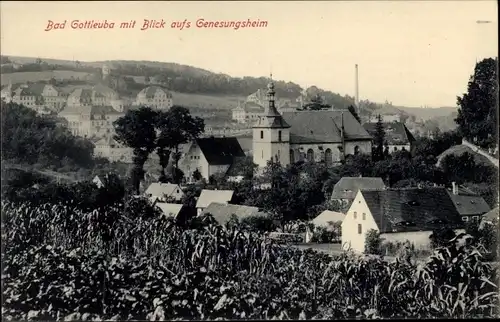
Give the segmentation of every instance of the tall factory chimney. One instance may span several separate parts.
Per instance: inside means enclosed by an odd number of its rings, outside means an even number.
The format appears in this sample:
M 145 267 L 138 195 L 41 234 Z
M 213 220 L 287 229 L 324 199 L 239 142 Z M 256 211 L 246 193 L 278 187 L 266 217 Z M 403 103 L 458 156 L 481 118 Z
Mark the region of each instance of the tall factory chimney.
M 355 106 L 358 114 L 359 116 L 359 92 L 358 75 L 358 64 L 355 64 Z

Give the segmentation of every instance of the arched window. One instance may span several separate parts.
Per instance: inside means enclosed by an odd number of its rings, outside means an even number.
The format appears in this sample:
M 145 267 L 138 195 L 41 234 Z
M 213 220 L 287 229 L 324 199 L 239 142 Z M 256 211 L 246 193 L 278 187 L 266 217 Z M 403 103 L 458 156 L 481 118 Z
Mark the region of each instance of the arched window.
M 308 149 L 307 154 L 307 159 L 309 162 L 313 162 L 314 160 L 314 153 L 312 149 Z
M 359 146 L 355 146 L 354 149 L 354 155 L 358 155 L 359 153 Z
M 329 148 L 325 150 L 325 162 L 327 165 L 331 165 L 333 162 L 332 156 L 332 152 L 330 148 Z
M 290 161 L 291 163 L 295 163 L 295 159 L 294 152 L 291 148 L 290 151 Z
M 396 147 L 394 147 L 394 151 L 398 151 L 398 148 Z

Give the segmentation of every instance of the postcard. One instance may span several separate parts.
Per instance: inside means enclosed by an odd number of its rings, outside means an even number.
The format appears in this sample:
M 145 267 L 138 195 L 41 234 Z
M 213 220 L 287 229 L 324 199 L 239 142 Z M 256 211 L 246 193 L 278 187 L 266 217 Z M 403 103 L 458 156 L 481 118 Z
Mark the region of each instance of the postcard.
M 498 33 L 497 2 L 491 1 L 1 1 L 0 8 L 2 275 L 2 318 L 9 321 L 30 320 L 98 321 L 103 320 L 323 320 L 425 318 L 498 318 L 499 213 L 498 196 Z

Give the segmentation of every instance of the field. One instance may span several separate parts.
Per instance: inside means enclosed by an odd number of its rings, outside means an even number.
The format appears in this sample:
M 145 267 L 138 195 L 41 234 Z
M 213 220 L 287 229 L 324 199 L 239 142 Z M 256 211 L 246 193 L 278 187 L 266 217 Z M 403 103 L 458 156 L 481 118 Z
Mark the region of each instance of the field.
M 200 108 L 207 109 L 221 109 L 225 110 L 232 109 L 236 107 L 239 101 L 244 101 L 246 98 L 239 96 L 218 96 L 198 94 L 189 94 L 176 92 L 172 92 L 174 104 L 183 106 Z
M 109 206 L 91 211 L 77 210 L 76 206 L 45 204 L 34 206 L 1 201 L 5 228 L 2 232 L 3 286 L 2 316 L 7 320 L 93 320 L 254 319 L 318 319 L 441 318 L 478 318 L 495 316 L 498 298 L 495 272 L 491 266 L 482 262 L 479 253 L 474 249 L 456 244 L 440 249 L 423 264 L 400 261 L 389 263 L 377 257 L 365 258 L 350 254 L 332 257 L 325 254 L 277 244 L 260 234 L 243 230 L 240 226 L 223 227 L 216 224 L 210 215 L 186 226 L 160 216 L 143 199 L 133 198 L 124 204 Z
M 12 83 L 13 84 L 19 84 L 28 82 L 47 81 L 53 78 L 60 80 L 78 79 L 83 80 L 90 79 L 92 76 L 92 74 L 85 72 L 66 71 L 62 70 L 58 70 L 54 71 L 34 72 L 21 72 L 2 74 L 1 77 L 1 83 L 4 84 Z

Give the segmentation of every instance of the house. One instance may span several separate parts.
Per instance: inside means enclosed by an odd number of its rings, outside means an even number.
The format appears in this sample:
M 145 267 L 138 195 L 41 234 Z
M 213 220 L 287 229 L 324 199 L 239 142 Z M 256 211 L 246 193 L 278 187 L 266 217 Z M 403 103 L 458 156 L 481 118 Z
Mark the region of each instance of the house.
M 485 222 L 486 223 L 499 225 L 498 224 L 500 220 L 499 213 L 499 207 L 496 207 L 483 215 L 481 219 L 480 228 L 484 227 Z
M 230 190 L 211 190 L 203 189 L 201 192 L 196 204 L 197 212 L 198 215 L 213 202 L 226 204 L 230 203 L 233 198 L 234 191 Z
M 264 213 L 259 211 L 258 207 L 253 207 L 240 205 L 236 205 L 223 203 L 211 202 L 202 212 L 202 214 L 211 214 L 220 225 L 224 225 L 231 220 L 232 215 L 235 215 L 240 221 L 245 218 L 253 216 L 268 216 Z
M 99 188 L 100 188 L 104 187 L 104 183 L 99 176 L 96 175 L 93 179 L 92 182 Z
M 404 242 L 408 240 L 418 248 L 430 248 L 430 236 L 434 229 L 445 228 L 453 229 L 457 232 L 463 232 L 464 224 L 453 202 L 445 188 L 411 188 L 413 189 L 359 190 L 342 223 L 342 241 L 343 247 L 352 249 L 357 252 L 364 252 L 366 233 L 372 229 L 379 231 L 384 242 Z
M 245 103 L 242 105 L 239 101 L 237 107 L 232 110 L 232 119 L 240 123 L 254 122 L 256 119 L 265 113 L 265 108 L 259 104 L 254 102 L 250 101 Z
M 489 206 L 486 202 L 482 197 L 472 193 L 460 192 L 458 185 L 454 181 L 452 184 L 452 192 L 448 191 L 453 202 L 463 221 L 466 222 L 480 222 L 480 220 L 483 215 L 491 210 Z
M 385 189 L 385 185 L 381 177 L 343 177 L 336 183 L 333 189 L 331 200 L 336 201 L 340 203 L 342 208 L 344 209 L 348 208 L 360 189 L 367 190 L 380 190 Z
M 185 147 L 186 151 L 182 156 L 179 162 L 179 168 L 184 172 L 186 180 L 189 182 L 193 182 L 193 173 L 197 170 L 201 173 L 202 177 L 209 181 L 210 176 L 220 173 L 225 174 L 233 162 L 235 158 L 244 157 L 245 155 L 238 141 L 235 137 L 223 137 L 221 138 L 209 137 L 207 138 L 201 138 L 197 139 L 187 146 Z
M 136 105 L 143 106 L 148 106 L 155 109 L 162 110 L 166 110 L 170 109 L 173 105 L 173 99 L 172 94 L 163 88 L 158 86 L 149 86 L 140 91 L 137 95 L 136 100 Z
M 133 149 L 123 145 L 111 137 L 108 136 L 100 139 L 98 138 L 93 141 L 95 146 L 94 151 L 94 156 L 99 157 L 106 158 L 113 162 L 132 163 L 133 153 Z
M 178 223 L 184 224 L 195 215 L 195 212 L 190 210 L 189 208 L 184 205 L 180 204 L 167 203 L 161 202 L 155 202 L 154 204 L 160 209 L 165 217 L 171 217 L 175 218 Z
M 405 125 L 404 123 L 397 121 L 387 122 L 382 123 L 385 131 L 385 138 L 389 153 L 394 153 L 400 151 L 407 151 L 413 154 L 415 147 L 415 142 L 416 140 L 412 134 Z M 375 136 L 376 132 L 376 122 L 369 123 L 364 123 L 363 126 L 367 131 L 370 135 Z
M 176 201 L 180 201 L 184 195 L 184 193 L 179 185 L 175 184 L 155 182 L 150 185 L 145 191 L 145 195 L 152 198 L 157 199 L 161 202 L 165 202 L 168 198 Z
M 323 227 L 328 229 L 332 229 L 333 228 L 331 224 L 330 223 L 340 223 L 344 220 L 345 216 L 345 214 L 338 212 L 327 210 L 325 210 L 310 222 L 313 223 L 315 227 Z
M 371 153 L 372 137 L 349 112 L 342 110 L 300 111 L 279 113 L 276 107 L 274 84 L 271 80 L 268 86 L 268 104 L 265 115 L 261 116 L 253 126 L 253 153 L 254 163 L 258 165 L 260 169 L 264 168 L 271 159 L 279 161 L 283 166 L 300 161 L 315 162 L 324 162 L 328 165 L 339 163 L 347 154 Z

